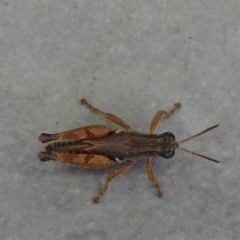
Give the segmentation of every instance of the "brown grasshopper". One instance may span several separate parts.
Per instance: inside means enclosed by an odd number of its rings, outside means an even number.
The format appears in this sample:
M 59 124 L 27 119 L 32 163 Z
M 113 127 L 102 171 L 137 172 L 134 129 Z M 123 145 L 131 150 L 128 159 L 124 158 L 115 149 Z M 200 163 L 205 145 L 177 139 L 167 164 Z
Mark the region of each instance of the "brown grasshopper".
M 209 128 L 193 136 L 181 141 L 175 141 L 174 133 L 168 132 L 161 134 L 153 134 L 156 127 L 163 115 L 169 117 L 177 110 L 181 107 L 181 103 L 176 103 L 173 109 L 169 112 L 162 110 L 158 111 L 151 122 L 150 129 L 150 134 L 145 134 L 134 131 L 125 121 L 109 113 L 105 113 L 89 104 L 86 99 L 81 99 L 81 103 L 94 112 L 100 114 L 108 120 L 122 127 L 124 130 L 113 128 L 109 126 L 93 125 L 82 127 L 67 131 L 54 134 L 42 133 L 38 138 L 40 142 L 45 143 L 51 141 L 56 141 L 46 146 L 45 151 L 39 153 L 37 157 L 43 162 L 53 160 L 75 165 L 86 168 L 97 169 L 120 165 L 108 174 L 104 185 L 97 196 L 93 200 L 94 203 L 98 203 L 100 199 L 107 190 L 110 181 L 114 178 L 124 173 L 138 160 L 144 158 L 146 159 L 145 167 L 148 178 L 156 188 L 158 197 L 162 197 L 162 193 L 159 185 L 154 176 L 153 169 L 151 163 L 151 158 L 160 156 L 167 159 L 173 157 L 176 149 L 181 150 L 217 163 L 220 162 L 207 156 L 180 147 L 180 144 L 197 137 L 219 126 L 217 125 Z

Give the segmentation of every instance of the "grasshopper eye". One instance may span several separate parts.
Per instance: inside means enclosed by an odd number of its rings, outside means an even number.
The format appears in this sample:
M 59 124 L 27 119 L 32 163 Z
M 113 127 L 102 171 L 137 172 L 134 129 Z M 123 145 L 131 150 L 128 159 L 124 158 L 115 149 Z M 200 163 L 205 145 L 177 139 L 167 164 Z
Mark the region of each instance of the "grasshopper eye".
M 163 140 L 170 141 L 175 141 L 175 137 L 173 133 L 170 132 L 166 132 L 162 134 L 162 137 L 165 139 Z
M 175 155 L 175 151 L 173 150 L 167 150 L 161 153 L 161 155 L 162 157 L 167 159 L 171 158 Z

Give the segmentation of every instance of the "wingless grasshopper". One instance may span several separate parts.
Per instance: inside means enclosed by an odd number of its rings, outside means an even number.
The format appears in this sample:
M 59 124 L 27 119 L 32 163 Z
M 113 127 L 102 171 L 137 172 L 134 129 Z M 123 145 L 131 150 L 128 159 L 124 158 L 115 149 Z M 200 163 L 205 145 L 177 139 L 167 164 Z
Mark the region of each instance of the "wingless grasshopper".
M 93 125 L 82 127 L 67 131 L 54 134 L 43 133 L 38 137 L 39 141 L 43 143 L 56 141 L 46 146 L 45 151 L 38 153 L 38 158 L 43 162 L 53 160 L 75 165 L 85 168 L 97 169 L 110 167 L 116 165 L 118 166 L 108 174 L 104 185 L 97 196 L 93 199 L 93 203 L 98 203 L 100 199 L 107 190 L 110 182 L 113 178 L 118 176 L 130 169 L 136 161 L 143 158 L 146 159 L 145 165 L 148 178 L 156 188 L 158 197 L 162 197 L 162 193 L 159 185 L 154 175 L 151 163 L 151 158 L 160 157 L 168 159 L 173 157 L 176 149 L 182 150 L 214 162 L 218 163 L 220 162 L 207 156 L 180 147 L 181 144 L 199 136 L 219 126 L 217 125 L 213 126 L 193 136 L 181 141 L 175 141 L 174 133 L 168 132 L 161 134 L 153 134 L 156 127 L 160 120 L 164 116 L 169 117 L 177 110 L 181 107 L 181 103 L 176 103 L 173 109 L 169 112 L 161 110 L 157 112 L 152 121 L 150 127 L 150 134 L 145 134 L 134 131 L 125 121 L 109 113 L 105 113 L 89 104 L 86 99 L 81 99 L 81 103 L 86 106 L 92 111 L 101 115 L 113 123 L 121 126 L 123 130 L 114 128 L 109 126 Z

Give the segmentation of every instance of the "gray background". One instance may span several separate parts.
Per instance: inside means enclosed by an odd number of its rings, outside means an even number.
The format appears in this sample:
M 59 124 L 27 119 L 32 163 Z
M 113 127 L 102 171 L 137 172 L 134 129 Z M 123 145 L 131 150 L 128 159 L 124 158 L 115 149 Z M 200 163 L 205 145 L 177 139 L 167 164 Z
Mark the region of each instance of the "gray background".
M 196 240 L 209 239 L 228 240 L 239 239 L 240 229 L 240 166 L 239 162 L 240 116 L 239 106 L 240 96 L 240 1 L 206 0 L 199 1 L 181 0 L 165 1 L 121 0 L 82 1 L 38 0 L 8 1 L 0 1 L 0 84 L 0 133 L 0 239 L 113 239 L 128 240 L 141 239 Z M 186 147 L 220 160 L 219 165 L 186 153 L 177 152 L 173 159 L 154 159 L 153 164 L 156 176 L 164 193 L 163 199 L 156 198 L 154 187 L 148 182 L 144 168 L 144 161 L 140 161 L 121 177 L 113 180 L 109 190 L 98 205 L 93 205 L 91 200 L 101 187 L 109 170 L 87 170 L 54 162 L 41 163 L 35 155 L 45 147 L 36 140 L 41 132 L 57 132 L 91 124 L 106 124 L 106 121 L 79 104 L 79 100 L 83 97 L 98 108 L 124 118 L 135 130 L 148 133 L 149 123 L 158 109 L 170 110 L 175 102 L 182 102 L 182 109 L 171 118 L 162 120 L 156 132 L 172 131 L 179 141 L 218 123 L 221 127 L 183 145 Z

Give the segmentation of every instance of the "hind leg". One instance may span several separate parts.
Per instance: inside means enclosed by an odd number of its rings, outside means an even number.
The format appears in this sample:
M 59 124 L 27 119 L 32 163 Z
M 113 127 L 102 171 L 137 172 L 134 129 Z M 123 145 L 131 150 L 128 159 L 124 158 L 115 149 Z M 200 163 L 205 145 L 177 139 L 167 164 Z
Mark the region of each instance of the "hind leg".
M 41 134 L 38 138 L 40 142 L 45 143 L 50 141 L 61 140 L 67 140 L 76 139 L 80 140 L 94 138 L 101 137 L 106 135 L 112 132 L 114 132 L 117 130 L 113 128 L 108 126 L 94 125 L 89 125 L 91 126 L 87 126 L 78 128 L 71 130 L 58 133 L 54 134 L 44 133 Z

